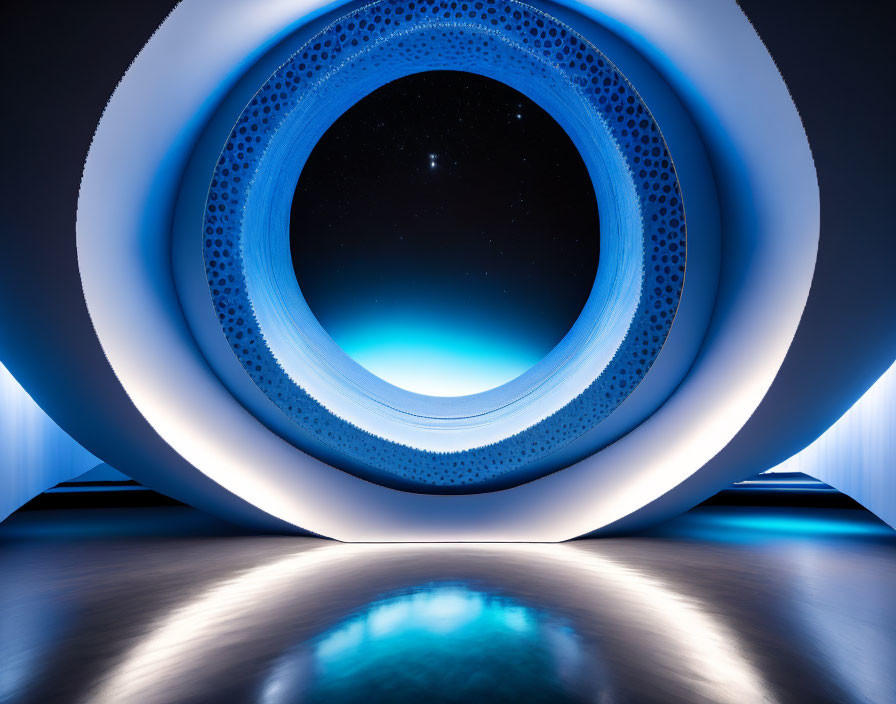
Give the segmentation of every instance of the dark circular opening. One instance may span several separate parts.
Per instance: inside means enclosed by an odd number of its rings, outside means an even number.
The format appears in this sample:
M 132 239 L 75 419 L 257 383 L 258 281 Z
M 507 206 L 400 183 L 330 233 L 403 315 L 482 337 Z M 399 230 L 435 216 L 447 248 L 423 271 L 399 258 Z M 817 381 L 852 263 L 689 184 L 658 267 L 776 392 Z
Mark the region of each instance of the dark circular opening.
M 543 358 L 566 335 L 586 303 L 596 276 L 599 256 L 599 218 L 594 190 L 585 164 L 566 132 L 539 106 L 506 84 L 474 74 L 454 71 L 431 71 L 408 76 L 383 86 L 357 103 L 332 124 L 311 152 L 296 187 L 291 210 L 290 237 L 293 266 L 304 298 L 324 329 L 350 357 L 376 375 L 407 390 L 437 396 L 459 396 L 488 390 L 514 379 Z

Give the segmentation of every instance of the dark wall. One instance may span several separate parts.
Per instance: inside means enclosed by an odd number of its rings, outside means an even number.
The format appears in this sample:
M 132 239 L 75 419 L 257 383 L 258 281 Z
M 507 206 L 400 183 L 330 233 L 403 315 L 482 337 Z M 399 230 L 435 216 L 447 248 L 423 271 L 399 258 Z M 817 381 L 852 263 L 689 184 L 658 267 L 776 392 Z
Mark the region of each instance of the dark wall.
M 107 364 L 97 338 L 84 332 L 93 330 L 81 292 L 75 245 L 75 218 L 82 167 L 94 132 L 106 103 L 129 64 L 175 4 L 169 0 L 124 2 L 93 0 L 86 2 L 16 2 L 6 6 L 1 24 L 3 61 L 4 133 L 3 204 L 3 255 L 0 259 L 0 359 L 43 408 L 92 452 L 111 431 L 120 434 L 141 421 Z M 71 398 L 77 398 L 90 413 L 74 414 L 61 412 Z M 135 439 L 121 437 L 122 446 Z
M 840 416 L 896 358 L 896 229 L 893 216 L 896 146 L 893 124 L 896 111 L 896 20 L 890 4 L 867 0 L 850 3 L 826 1 L 809 3 L 798 0 L 740 0 L 740 4 L 769 49 L 787 83 L 805 126 L 816 163 L 821 197 L 821 234 L 816 271 L 805 314 L 778 378 L 744 433 L 742 441 L 749 444 L 754 431 L 768 440 L 765 464 L 771 466 L 810 442 Z M 737 442 L 728 451 L 740 452 Z

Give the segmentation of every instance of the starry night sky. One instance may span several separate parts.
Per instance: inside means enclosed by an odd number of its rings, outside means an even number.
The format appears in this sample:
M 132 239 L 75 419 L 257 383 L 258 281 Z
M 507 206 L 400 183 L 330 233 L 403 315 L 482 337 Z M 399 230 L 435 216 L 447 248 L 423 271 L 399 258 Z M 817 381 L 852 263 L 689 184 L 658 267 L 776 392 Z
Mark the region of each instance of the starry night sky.
M 599 248 L 599 222 L 593 187 L 581 157 L 566 133 L 549 115 L 522 94 L 496 81 L 469 73 L 442 71 L 407 76 L 379 89 L 352 107 L 331 126 L 312 152 L 295 191 L 290 224 L 292 255 L 297 279 L 308 304 L 328 333 L 358 362 L 393 383 L 425 393 L 456 395 L 484 390 L 514 378 L 549 352 L 565 336 L 586 302 L 597 271 Z

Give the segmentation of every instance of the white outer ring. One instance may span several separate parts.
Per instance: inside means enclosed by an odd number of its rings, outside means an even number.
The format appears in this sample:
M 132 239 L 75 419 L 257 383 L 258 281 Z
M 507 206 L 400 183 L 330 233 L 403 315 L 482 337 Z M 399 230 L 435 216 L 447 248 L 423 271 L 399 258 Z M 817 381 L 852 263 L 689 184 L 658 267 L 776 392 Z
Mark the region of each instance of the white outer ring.
M 182 317 L 171 274 L 170 228 L 179 175 L 204 123 L 240 74 L 277 41 L 328 7 L 317 0 L 186 0 L 174 10 L 130 67 L 105 111 L 86 162 L 77 216 L 78 259 L 88 308 L 106 357 L 134 404 L 161 437 L 204 476 L 271 515 L 314 532 L 344 540 L 368 541 L 521 540 L 552 541 L 576 537 L 625 517 L 690 478 L 737 434 L 761 401 L 781 365 L 802 314 L 812 277 L 819 230 L 818 190 L 813 163 L 798 114 L 770 57 L 735 2 L 728 0 L 591 0 L 574 8 L 614 31 L 647 57 L 677 91 L 699 125 L 719 179 L 726 253 L 716 312 L 700 356 L 674 396 L 634 432 L 577 465 L 522 486 L 488 494 L 448 496 L 410 494 L 377 486 L 336 470 L 298 451 L 251 416 L 228 392 L 204 361 Z

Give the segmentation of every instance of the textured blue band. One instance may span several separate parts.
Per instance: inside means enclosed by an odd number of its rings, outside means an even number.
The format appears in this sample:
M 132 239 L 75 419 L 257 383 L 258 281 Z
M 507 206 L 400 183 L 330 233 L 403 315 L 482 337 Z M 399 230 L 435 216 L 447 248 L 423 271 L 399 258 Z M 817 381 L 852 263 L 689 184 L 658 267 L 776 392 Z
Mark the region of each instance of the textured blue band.
M 680 298 L 686 259 L 685 219 L 676 175 L 660 130 L 634 88 L 600 52 L 562 23 L 527 5 L 514 2 L 378 2 L 363 7 L 329 25 L 299 50 L 266 82 L 240 116 L 222 152 L 209 193 L 204 224 L 204 252 L 211 296 L 225 335 L 245 370 L 262 391 L 302 430 L 346 458 L 345 468 L 376 483 L 425 491 L 482 491 L 523 482 L 551 470 L 549 455 L 600 423 L 631 393 L 649 369 L 666 339 Z M 277 282 L 289 262 L 269 232 L 285 232 L 281 205 L 291 197 L 298 171 L 317 139 L 343 110 L 378 86 L 408 73 L 438 69 L 468 70 L 502 80 L 538 101 L 567 129 L 585 159 L 594 180 L 603 223 L 614 198 L 633 202 L 616 220 L 636 215 L 638 267 L 620 268 L 626 277 L 638 272 L 634 297 L 621 281 L 600 272 L 589 302 L 570 334 L 545 361 L 498 391 L 455 400 L 421 397 L 388 388 L 335 351 L 306 306 L 297 306 L 275 286 L 266 291 L 264 281 Z M 333 382 L 358 390 L 359 402 L 382 406 L 384 414 L 408 414 L 408 424 L 422 417 L 451 424 L 451 432 L 463 434 L 457 422 L 515 412 L 516 404 L 537 403 L 539 391 L 552 385 L 577 363 L 584 364 L 595 345 L 610 344 L 607 362 L 594 369 L 588 385 L 562 408 L 516 433 L 484 445 L 444 453 L 398 441 L 387 432 L 370 433 L 306 390 L 274 341 L 291 322 L 306 345 L 309 364 L 331 365 Z M 632 316 L 621 321 L 622 333 L 619 340 L 603 340 L 595 321 L 628 295 Z M 617 257 L 601 255 L 601 269 L 633 252 L 632 243 L 602 232 L 602 246 L 623 252 Z M 611 160 L 618 159 L 617 172 L 606 173 Z M 301 447 L 301 433 L 289 439 Z M 280 308 L 282 315 L 264 316 Z M 292 295 L 301 295 L 293 281 Z

